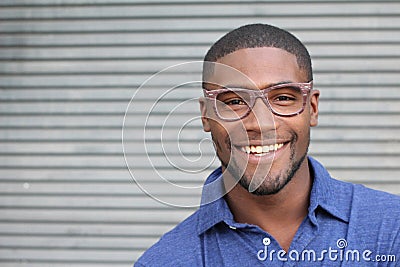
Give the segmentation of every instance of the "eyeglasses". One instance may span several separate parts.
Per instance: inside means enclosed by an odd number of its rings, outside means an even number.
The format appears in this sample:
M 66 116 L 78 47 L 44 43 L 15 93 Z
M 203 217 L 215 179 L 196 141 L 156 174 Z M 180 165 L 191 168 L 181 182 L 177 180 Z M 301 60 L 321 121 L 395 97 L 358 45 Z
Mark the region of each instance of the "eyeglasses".
M 313 82 L 311 81 L 307 83 L 287 83 L 275 85 L 262 90 L 254 90 L 242 88 L 225 88 L 213 90 L 209 90 L 203 89 L 205 97 L 214 100 L 214 110 L 219 118 L 225 121 L 234 121 L 239 120 L 247 116 L 253 108 L 257 98 L 261 98 L 265 104 L 271 111 L 274 114 L 279 116 L 288 117 L 294 116 L 302 113 L 304 110 L 309 92 L 312 90 Z

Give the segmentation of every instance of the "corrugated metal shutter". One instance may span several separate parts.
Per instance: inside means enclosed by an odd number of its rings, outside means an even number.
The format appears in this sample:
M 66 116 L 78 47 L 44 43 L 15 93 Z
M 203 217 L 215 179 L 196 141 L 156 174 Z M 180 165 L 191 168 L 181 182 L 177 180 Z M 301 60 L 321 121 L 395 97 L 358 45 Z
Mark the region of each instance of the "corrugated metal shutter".
M 138 256 L 165 232 L 194 210 L 167 207 L 149 198 L 133 183 L 125 165 L 121 143 L 121 127 L 126 107 L 135 90 L 152 74 L 175 63 L 202 59 L 209 45 L 226 32 L 240 25 L 255 22 L 270 23 L 290 30 L 306 43 L 313 57 L 316 85 L 322 92 L 320 126 L 312 131 L 311 153 L 324 163 L 336 177 L 400 194 L 399 170 L 400 148 L 400 1 L 250 1 L 210 1 L 56 0 L 2 0 L 0 4 L 0 211 L 0 266 L 130 266 Z M 160 137 L 160 128 L 171 109 L 180 105 L 185 99 L 200 96 L 199 89 L 191 86 L 182 94 L 172 96 L 156 114 L 146 132 L 149 152 L 162 172 L 183 184 L 197 185 L 206 177 L 205 171 L 191 180 L 183 173 L 176 170 L 166 161 L 157 141 Z M 149 183 L 162 199 L 184 202 L 194 198 L 190 195 L 178 195 L 164 188 L 165 183 L 156 176 L 146 162 L 146 152 L 141 150 L 143 129 L 146 114 L 133 112 L 130 116 L 129 134 L 126 139 L 131 149 L 129 155 L 139 176 L 148 178 Z M 171 72 L 137 101 L 138 108 L 148 108 L 163 92 L 164 87 L 171 87 L 179 74 Z M 183 151 L 196 159 L 198 141 L 205 137 L 197 121 L 187 129 L 182 145 Z M 165 144 L 173 146 L 181 123 L 175 120 L 165 130 Z M 197 103 L 174 114 L 183 118 L 197 115 Z M 198 76 L 198 70 L 190 69 L 185 75 Z M 175 153 L 172 157 L 179 161 L 182 155 Z M 208 148 L 205 155 L 210 158 L 213 152 Z

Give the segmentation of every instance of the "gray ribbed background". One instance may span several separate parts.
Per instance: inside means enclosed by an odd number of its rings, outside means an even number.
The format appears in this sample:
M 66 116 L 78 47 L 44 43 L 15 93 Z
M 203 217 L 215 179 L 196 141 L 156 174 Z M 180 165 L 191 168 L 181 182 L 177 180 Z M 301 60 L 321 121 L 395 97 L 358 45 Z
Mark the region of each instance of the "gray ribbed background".
M 159 70 L 177 63 L 201 59 L 211 44 L 226 32 L 240 25 L 256 22 L 265 22 L 288 29 L 305 42 L 313 58 L 316 88 L 321 89 L 320 124 L 312 133 L 311 154 L 324 163 L 335 177 L 399 194 L 400 190 L 400 74 L 400 1 L 212 1 L 154 0 L 148 1 L 112 0 L 1 0 L 0 5 L 0 262 L 1 267 L 16 266 L 44 267 L 49 266 L 130 266 L 138 256 L 164 233 L 194 210 L 171 208 L 149 198 L 133 183 L 124 161 L 121 142 L 123 117 L 130 99 L 144 81 Z M 177 182 L 191 186 L 200 184 L 211 168 L 192 177 L 171 167 L 159 145 L 161 127 L 163 142 L 172 161 L 194 169 L 200 166 L 185 160 L 175 146 L 178 139 L 186 156 L 196 158 L 199 139 L 206 137 L 197 119 L 177 138 L 178 131 L 187 118 L 197 116 L 198 104 L 192 101 L 174 111 L 184 100 L 200 96 L 201 90 L 195 86 L 189 86 L 166 98 L 154 113 L 146 132 L 147 152 L 157 168 Z M 147 89 L 148 94 L 137 95 L 128 120 L 126 141 L 129 165 L 162 200 L 184 202 L 194 199 L 193 195 L 169 190 L 148 164 L 146 152 L 143 148 L 143 127 L 149 107 L 182 76 L 189 80 L 198 79 L 200 70 L 192 66 L 183 73 L 168 72 Z M 162 129 L 163 122 L 173 109 L 173 119 Z M 206 146 L 203 157 L 212 158 L 212 148 Z

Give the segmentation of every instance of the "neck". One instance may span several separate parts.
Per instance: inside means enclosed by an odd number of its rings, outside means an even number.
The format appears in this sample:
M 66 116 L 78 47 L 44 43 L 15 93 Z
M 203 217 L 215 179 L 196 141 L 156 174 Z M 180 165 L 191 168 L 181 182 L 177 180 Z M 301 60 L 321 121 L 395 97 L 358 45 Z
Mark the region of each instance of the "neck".
M 245 223 L 259 226 L 262 229 L 270 234 L 279 242 L 283 249 L 288 250 L 291 242 L 298 228 L 304 219 L 308 212 L 310 191 L 312 183 L 309 170 L 308 161 L 304 160 L 302 164 L 292 179 L 282 190 L 275 194 L 263 196 L 257 196 L 250 193 L 238 183 L 225 197 L 227 202 L 236 221 L 240 223 Z

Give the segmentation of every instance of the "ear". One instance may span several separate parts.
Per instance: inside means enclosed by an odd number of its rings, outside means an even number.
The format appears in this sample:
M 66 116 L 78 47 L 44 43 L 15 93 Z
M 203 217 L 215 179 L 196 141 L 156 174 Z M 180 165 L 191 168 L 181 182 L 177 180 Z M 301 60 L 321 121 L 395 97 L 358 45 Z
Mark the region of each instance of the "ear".
M 211 130 L 209 119 L 207 115 L 207 101 L 204 97 L 200 97 L 202 98 L 199 98 L 200 109 L 201 113 L 201 118 L 204 132 L 210 132 Z
M 320 91 L 318 90 L 312 90 L 310 94 L 310 126 L 313 127 L 318 125 L 318 121 L 319 107 L 318 109 Z

